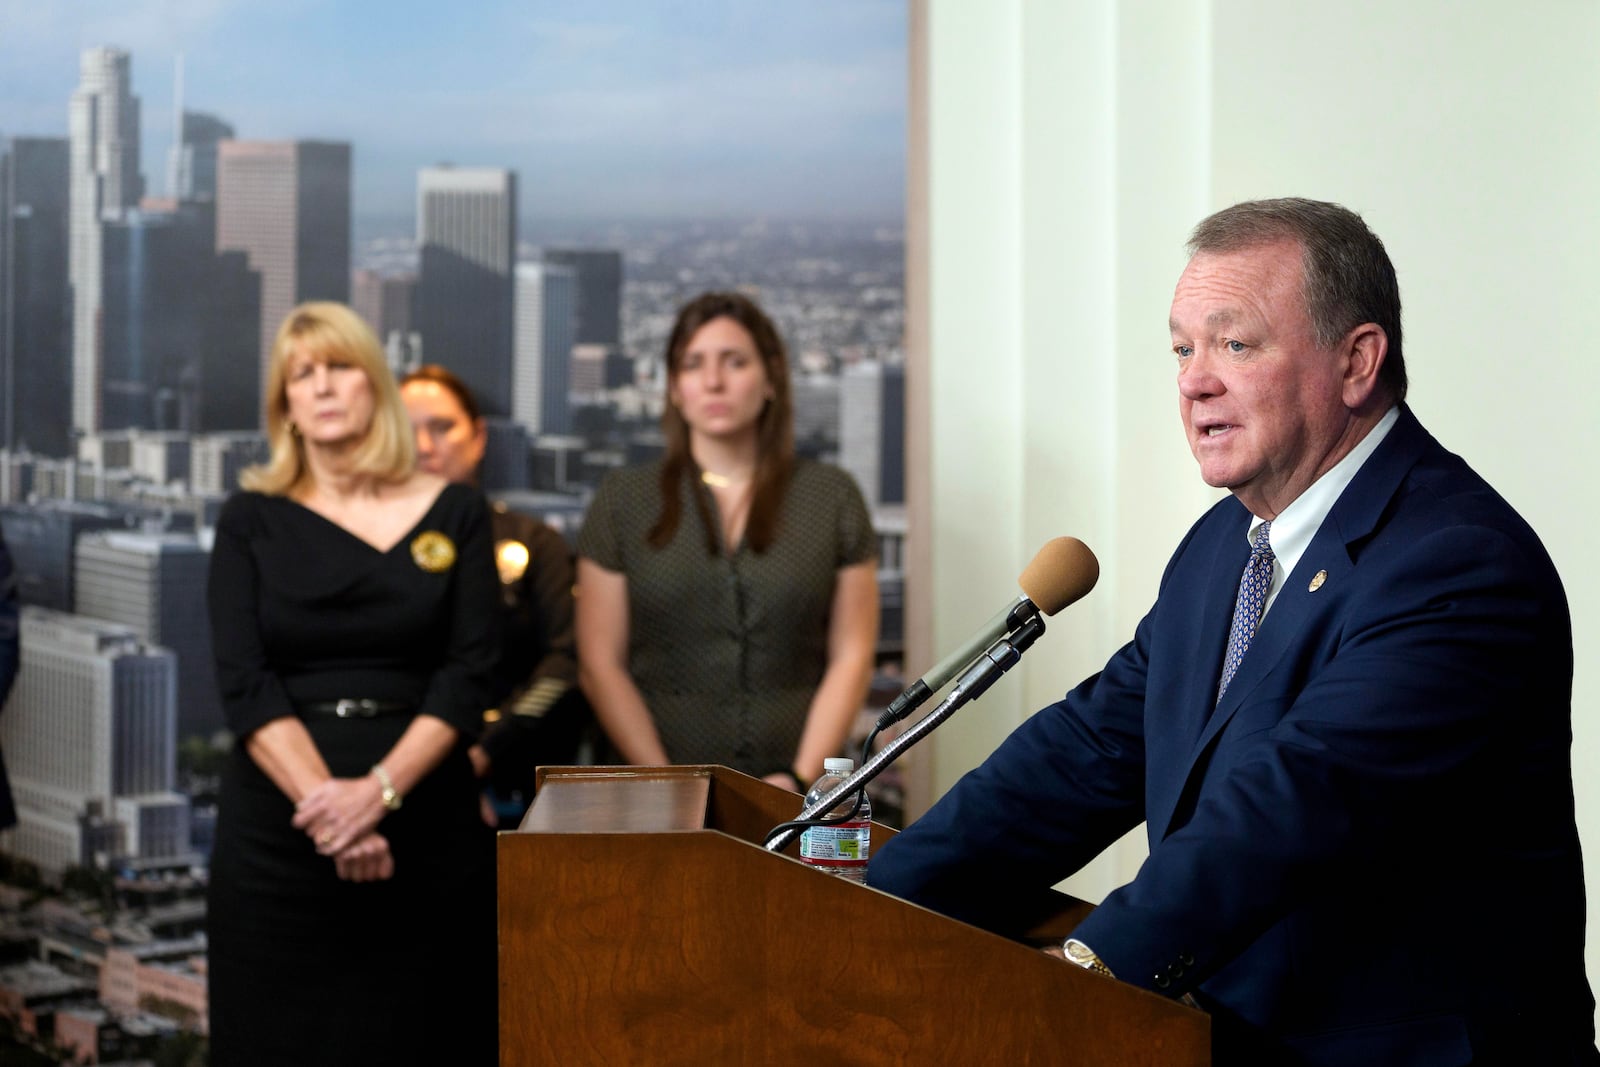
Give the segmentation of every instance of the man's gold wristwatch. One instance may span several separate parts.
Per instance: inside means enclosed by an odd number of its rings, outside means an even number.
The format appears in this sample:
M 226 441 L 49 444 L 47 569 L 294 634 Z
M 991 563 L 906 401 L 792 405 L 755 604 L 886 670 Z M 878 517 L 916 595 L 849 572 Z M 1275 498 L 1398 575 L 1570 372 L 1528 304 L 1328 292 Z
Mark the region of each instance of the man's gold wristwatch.
M 1115 977 L 1109 968 L 1090 947 L 1075 938 L 1069 938 L 1063 944 L 1064 957 L 1069 962 L 1086 969 L 1110 977 Z
M 380 764 L 374 764 L 370 772 L 379 780 L 381 788 L 381 802 L 388 811 L 396 811 L 400 809 L 402 802 L 402 798 L 385 768 Z

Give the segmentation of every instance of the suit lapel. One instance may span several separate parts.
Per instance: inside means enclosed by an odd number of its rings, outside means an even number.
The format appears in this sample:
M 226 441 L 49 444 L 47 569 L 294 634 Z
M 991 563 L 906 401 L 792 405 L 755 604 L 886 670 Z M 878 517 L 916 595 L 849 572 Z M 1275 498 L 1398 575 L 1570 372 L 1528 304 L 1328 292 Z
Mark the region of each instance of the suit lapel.
M 1213 561 L 1208 593 L 1199 621 L 1205 630 L 1190 643 L 1193 682 L 1184 698 L 1185 722 L 1197 721 L 1204 723 L 1190 751 L 1185 782 L 1160 809 L 1159 837 L 1171 832 L 1171 823 L 1189 779 L 1205 764 L 1205 754 L 1244 701 L 1291 649 L 1299 646 L 1314 629 L 1314 618 L 1327 598 L 1318 595 L 1325 586 L 1336 588 L 1354 569 L 1359 545 L 1375 531 L 1386 508 L 1409 470 L 1432 440 L 1408 408 L 1402 405 L 1399 421 L 1337 500 L 1267 612 L 1223 699 L 1212 706 L 1220 679 L 1221 663 L 1239 578 L 1248 555 L 1247 547 L 1231 554 L 1224 543 Z M 1218 586 L 1226 587 L 1225 604 L 1217 621 Z M 1227 539 L 1243 545 L 1243 535 Z M 1199 707 L 1199 720 L 1188 716 Z M 1319 572 L 1325 572 L 1320 581 L 1312 582 Z M 1198 668 L 1211 662 L 1210 670 Z
M 1157 689 L 1147 693 L 1147 722 L 1160 721 L 1162 730 L 1170 731 L 1171 745 L 1160 746 L 1191 768 L 1200 751 L 1199 738 L 1213 712 L 1239 580 L 1250 552 L 1247 535 L 1250 518 L 1244 508 L 1229 500 L 1235 514 L 1222 522 L 1221 534 L 1212 534 L 1212 544 L 1193 547 L 1198 563 L 1175 574 L 1162 598 L 1171 598 L 1172 632 L 1163 633 L 1163 643 L 1169 646 L 1169 662 L 1186 665 L 1178 674 L 1164 673 Z M 1147 818 L 1152 826 L 1165 828 L 1179 800 L 1184 783 L 1183 775 L 1159 774 L 1147 777 Z

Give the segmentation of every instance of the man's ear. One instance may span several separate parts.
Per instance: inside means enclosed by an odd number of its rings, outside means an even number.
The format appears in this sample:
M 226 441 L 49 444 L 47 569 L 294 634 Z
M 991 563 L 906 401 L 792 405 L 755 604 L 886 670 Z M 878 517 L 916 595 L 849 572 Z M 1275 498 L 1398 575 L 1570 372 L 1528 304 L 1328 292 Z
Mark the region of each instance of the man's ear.
M 1386 332 L 1377 324 L 1368 322 L 1354 327 L 1346 336 L 1342 343 L 1346 359 L 1343 387 L 1343 401 L 1346 407 L 1353 410 L 1365 407 L 1379 391 L 1379 376 L 1387 355 L 1388 343 Z

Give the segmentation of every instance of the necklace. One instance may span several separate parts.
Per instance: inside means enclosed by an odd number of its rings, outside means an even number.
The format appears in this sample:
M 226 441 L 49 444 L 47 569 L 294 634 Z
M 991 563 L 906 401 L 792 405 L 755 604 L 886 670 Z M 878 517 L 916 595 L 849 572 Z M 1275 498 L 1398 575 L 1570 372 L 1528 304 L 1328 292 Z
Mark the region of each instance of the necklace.
M 736 486 L 742 486 L 750 481 L 750 475 L 734 477 L 714 473 L 703 469 L 699 477 L 704 484 L 714 489 L 727 489 Z

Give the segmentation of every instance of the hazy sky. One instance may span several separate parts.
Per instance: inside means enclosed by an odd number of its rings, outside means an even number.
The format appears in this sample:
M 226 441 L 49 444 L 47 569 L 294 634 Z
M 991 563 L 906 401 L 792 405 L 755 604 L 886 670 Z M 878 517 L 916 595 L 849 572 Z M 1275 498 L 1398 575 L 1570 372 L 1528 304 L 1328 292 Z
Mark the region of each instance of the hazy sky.
M 356 213 L 413 211 L 416 169 L 436 163 L 510 167 L 518 171 L 522 219 L 555 216 L 636 218 L 656 215 L 897 218 L 903 210 L 906 79 L 906 0 L 455 0 L 449 3 L 385 0 L 0 0 L 0 135 L 66 136 L 68 100 L 78 80 L 78 53 L 87 46 L 112 45 L 130 51 L 134 92 L 141 98 L 143 170 L 151 193 L 166 194 L 166 155 L 173 131 L 174 58 L 184 55 L 184 107 L 220 116 L 244 139 L 327 139 L 353 142 Z

